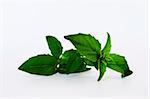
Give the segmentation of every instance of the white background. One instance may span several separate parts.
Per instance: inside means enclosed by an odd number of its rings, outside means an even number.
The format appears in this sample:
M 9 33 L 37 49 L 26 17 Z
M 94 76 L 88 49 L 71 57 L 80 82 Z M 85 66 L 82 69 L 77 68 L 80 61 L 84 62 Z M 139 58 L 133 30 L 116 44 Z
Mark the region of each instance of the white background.
M 2 29 L 0 37 L 1 41 L 0 52 L 1 52 L 0 79 L 0 97 L 12 97 L 15 99 L 18 97 L 59 97 L 63 98 L 70 97 L 90 97 L 88 98 L 99 97 L 144 97 L 148 96 L 148 46 L 147 19 L 147 4 L 146 0 L 2 0 Z M 112 52 L 119 53 L 126 56 L 129 66 L 134 73 L 130 76 L 124 79 L 121 79 L 119 74 L 114 71 L 108 69 L 102 81 L 98 82 L 96 81 L 98 77 L 98 72 L 94 68 L 90 71 L 85 73 L 68 75 L 57 74 L 48 77 L 33 75 L 17 70 L 18 67 L 27 59 L 32 56 L 39 54 L 48 53 L 50 52 L 47 45 L 45 38 L 46 35 L 52 35 L 57 37 L 61 41 L 65 51 L 73 47 L 70 42 L 64 39 L 63 36 L 74 33 L 78 33 L 80 32 L 85 33 L 89 33 L 95 36 L 102 44 L 104 46 L 106 39 L 106 32 L 110 33 L 112 40 Z

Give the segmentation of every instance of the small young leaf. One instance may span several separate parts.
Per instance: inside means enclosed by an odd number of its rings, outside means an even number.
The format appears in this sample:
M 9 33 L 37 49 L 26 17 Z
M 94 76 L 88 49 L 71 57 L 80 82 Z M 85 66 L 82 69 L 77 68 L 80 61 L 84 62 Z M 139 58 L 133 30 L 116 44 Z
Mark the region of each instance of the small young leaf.
M 111 47 L 111 38 L 108 32 L 107 33 L 107 41 L 102 51 L 103 54 L 108 55 L 110 53 Z
M 62 53 L 62 50 L 63 48 L 60 42 L 61 41 L 58 41 L 55 37 L 51 36 L 46 36 L 46 38 L 50 51 L 51 49 L 51 54 L 57 58 L 59 58 Z
M 129 68 L 126 60 L 125 57 L 115 54 L 110 54 L 109 57 L 106 58 L 107 63 L 107 67 L 109 67 L 109 68 L 121 73 L 123 78 L 124 77 L 131 75 L 133 73 Z
M 40 55 L 36 56 L 30 58 L 19 67 L 18 69 L 32 74 L 43 75 L 51 75 L 57 72 L 57 59 L 55 57 L 48 55 L 42 54 L 44 55 Z
M 106 64 L 106 62 L 102 60 L 101 62 L 99 58 L 98 63 L 98 69 L 100 73 L 98 80 L 99 82 L 101 80 L 104 75 L 106 71 L 107 62 Z
M 64 74 L 76 73 L 86 71 L 90 69 L 91 68 L 86 68 L 86 65 L 82 59 L 79 53 L 75 50 L 67 50 L 69 51 L 65 51 L 61 58 L 59 68 L 58 69 L 59 73 L 66 73 Z
M 65 36 L 65 40 L 66 39 L 72 42 L 72 43 L 76 48 L 80 54 L 84 56 L 89 60 L 93 62 L 96 62 L 98 57 L 99 57 L 100 53 L 101 45 L 98 40 L 97 40 L 92 36 L 89 34 L 84 34 L 81 33 L 77 34 Z

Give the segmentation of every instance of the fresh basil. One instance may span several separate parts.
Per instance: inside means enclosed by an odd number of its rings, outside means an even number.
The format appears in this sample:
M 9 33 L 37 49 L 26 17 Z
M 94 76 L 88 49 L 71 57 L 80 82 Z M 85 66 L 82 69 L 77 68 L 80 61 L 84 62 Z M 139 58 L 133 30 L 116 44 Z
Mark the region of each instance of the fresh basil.
M 107 41 L 102 51 L 102 53 L 106 56 L 107 54 L 108 56 L 111 50 L 111 38 L 108 32 L 107 33 L 107 37 L 108 35 L 107 40 Z
M 19 67 L 19 71 L 20 70 L 33 74 L 44 75 L 51 75 L 57 72 L 57 67 L 56 67 L 58 63 L 57 64 L 57 59 L 54 57 L 50 55 L 37 55 L 39 56 L 35 56 L 30 58 Z
M 84 57 L 91 61 L 94 62 L 96 62 L 98 57 L 100 54 L 101 45 L 98 40 L 97 40 L 92 36 L 89 34 L 84 34 L 80 33 L 78 34 L 77 34 L 65 36 L 65 40 L 66 39 L 72 42 L 72 43 L 76 48 L 81 55 L 86 56 Z
M 65 51 L 63 55 L 62 53 L 62 56 L 60 60 L 60 64 L 58 70 L 60 73 L 70 74 L 71 73 L 76 73 L 86 71 L 90 69 L 85 67 L 87 66 L 86 65 L 80 55 L 76 50 L 70 49 L 72 50 Z
M 68 51 L 63 52 L 63 48 L 60 41 L 55 38 L 56 37 L 50 36 L 46 36 L 46 41 L 47 39 L 48 46 L 51 52 L 51 55 L 47 54 L 38 55 L 30 58 L 21 65 L 18 69 L 32 74 L 43 75 L 52 75 L 56 73 L 67 74 L 78 73 L 87 71 L 91 69 L 92 68 L 88 68 L 88 66 L 93 66 L 99 71 L 99 75 L 98 80 L 99 82 L 103 77 L 106 71 L 107 67 L 111 69 L 120 73 L 122 78 L 126 77 L 132 74 L 133 73 L 129 68 L 128 64 L 124 56 L 119 55 L 110 53 L 112 45 L 111 44 L 111 38 L 108 32 L 107 35 L 107 40 L 105 45 L 103 49 L 101 49 L 101 45 L 98 40 L 89 34 L 78 33 L 78 34 L 69 35 L 63 37 L 68 40 L 74 45 L 76 49 L 66 50 Z
M 99 76 L 98 81 L 100 81 L 104 75 L 106 71 L 107 62 L 106 64 L 106 62 L 102 60 L 103 61 L 98 60 L 98 69 L 100 73 L 99 72 Z
M 108 67 L 116 71 L 121 73 L 122 75 L 122 77 L 124 77 L 128 76 L 132 74 L 132 72 L 129 68 L 126 60 L 125 57 L 115 54 L 110 54 L 109 58 L 106 58 L 107 62 L 107 67 Z
M 55 37 L 51 36 L 46 36 L 46 38 L 49 48 L 51 51 L 51 53 L 54 57 L 59 58 L 59 57 L 62 53 L 62 49 L 63 49 L 61 44 L 60 41 L 58 41 Z

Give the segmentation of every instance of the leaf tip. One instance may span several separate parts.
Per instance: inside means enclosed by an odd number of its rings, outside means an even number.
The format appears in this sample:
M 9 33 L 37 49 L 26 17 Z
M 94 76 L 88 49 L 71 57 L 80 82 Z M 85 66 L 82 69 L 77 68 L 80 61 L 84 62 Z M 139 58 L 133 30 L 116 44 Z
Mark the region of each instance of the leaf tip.
M 48 35 L 46 36 L 46 40 L 54 38 L 55 40 L 56 38 L 54 36 Z
M 97 80 L 98 81 L 102 80 L 101 79 L 100 76 Z
M 100 74 L 97 80 L 97 81 L 101 81 L 102 77 L 103 79 L 104 74 Z
M 132 73 L 133 75 L 133 71 L 129 70 L 129 71 L 121 75 L 122 78 L 124 78 L 131 75 Z
M 49 36 L 47 34 L 46 39 L 47 39 L 51 36 Z
M 64 36 L 65 40 L 66 39 L 70 38 L 68 36 Z
M 18 66 L 18 70 L 22 70 L 22 69 L 21 65 L 19 68 Z
M 110 35 L 108 31 L 107 34 L 108 38 L 110 38 Z
M 18 70 L 23 71 L 25 71 L 25 69 L 22 64 L 19 68 L 18 66 Z

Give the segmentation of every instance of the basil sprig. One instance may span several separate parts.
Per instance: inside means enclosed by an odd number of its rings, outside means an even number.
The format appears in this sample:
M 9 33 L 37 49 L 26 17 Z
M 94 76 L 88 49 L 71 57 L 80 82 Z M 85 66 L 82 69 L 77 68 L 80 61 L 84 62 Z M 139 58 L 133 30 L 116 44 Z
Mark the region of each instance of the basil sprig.
M 122 77 L 124 77 L 128 76 L 132 74 L 132 72 L 129 68 L 126 60 L 125 57 L 116 54 L 112 54 L 110 53 L 111 49 L 111 38 L 108 32 L 107 35 L 107 41 L 103 49 L 101 49 L 101 44 L 92 36 L 88 34 L 78 33 L 80 34 L 68 35 L 70 36 L 65 36 L 65 39 L 69 40 L 75 47 L 80 54 L 83 55 L 86 60 L 87 64 L 90 64 L 90 66 L 94 66 L 95 68 L 99 70 L 100 74 L 99 75 L 98 81 L 101 80 L 104 75 L 106 71 L 106 67 L 110 68 L 111 69 L 121 73 L 122 75 Z
M 70 35 L 63 37 L 68 40 L 74 45 L 76 49 L 71 49 L 64 52 L 63 53 L 63 48 L 60 41 L 58 41 L 55 37 L 51 36 L 46 36 L 47 43 L 51 53 L 49 54 L 45 54 L 34 56 L 30 58 L 21 65 L 18 69 L 32 74 L 43 75 L 47 75 L 45 76 L 52 75 L 58 72 L 63 74 L 67 74 L 83 72 L 90 70 L 92 68 L 86 67 L 89 66 L 94 66 L 99 72 L 98 82 L 100 80 L 101 80 L 105 73 L 107 67 L 111 69 L 120 73 L 121 73 L 121 77 L 125 77 L 130 75 L 133 73 L 132 72 L 129 68 L 126 60 L 124 56 L 119 55 L 110 53 L 111 49 L 111 38 L 108 32 L 107 35 L 107 41 L 103 49 L 101 49 L 101 45 L 98 40 L 94 39 L 96 38 L 94 37 L 89 34 L 86 34 L 80 33 L 78 34 Z

